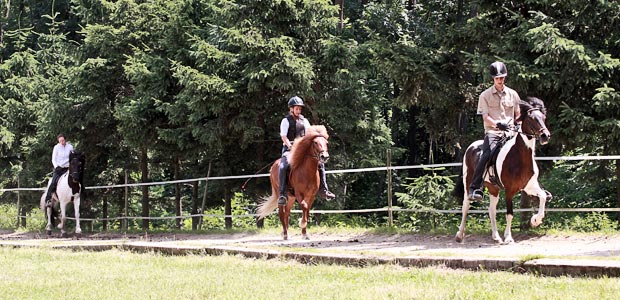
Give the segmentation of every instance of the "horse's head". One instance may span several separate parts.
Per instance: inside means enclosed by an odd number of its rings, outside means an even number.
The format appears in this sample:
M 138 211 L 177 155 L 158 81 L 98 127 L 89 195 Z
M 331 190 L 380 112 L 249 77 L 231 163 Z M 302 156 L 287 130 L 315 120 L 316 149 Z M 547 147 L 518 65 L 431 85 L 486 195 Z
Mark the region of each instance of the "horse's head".
M 83 174 L 85 162 L 85 157 L 82 153 L 75 151 L 71 151 L 69 158 L 69 174 L 72 179 L 75 183 L 81 182 Z
M 316 135 L 313 140 L 313 152 L 319 161 L 323 162 L 323 163 L 327 162 L 329 158 L 328 147 L 327 148 L 328 143 L 327 139 L 325 136 L 321 135 Z
M 540 141 L 541 145 L 547 144 L 551 136 L 551 134 L 546 125 L 546 109 L 542 100 L 534 97 L 527 97 L 526 101 L 521 101 L 520 105 L 521 115 L 519 119 L 522 123 L 522 133 L 533 136 Z

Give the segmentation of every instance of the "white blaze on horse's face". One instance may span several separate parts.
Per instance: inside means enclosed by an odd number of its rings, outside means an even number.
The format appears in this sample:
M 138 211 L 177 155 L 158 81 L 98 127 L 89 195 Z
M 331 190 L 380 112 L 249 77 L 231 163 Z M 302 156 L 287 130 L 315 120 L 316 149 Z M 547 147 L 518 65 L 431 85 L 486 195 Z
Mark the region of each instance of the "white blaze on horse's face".
M 550 132 L 546 126 L 546 115 L 538 108 L 533 108 L 527 111 L 527 116 L 523 123 L 523 132 L 527 134 L 534 135 L 539 141 L 541 145 L 546 145 L 549 141 L 551 136 Z
M 324 136 L 317 136 L 313 141 L 315 152 L 318 159 L 320 161 L 324 163 L 328 161 L 329 157 L 327 146 L 328 143 Z

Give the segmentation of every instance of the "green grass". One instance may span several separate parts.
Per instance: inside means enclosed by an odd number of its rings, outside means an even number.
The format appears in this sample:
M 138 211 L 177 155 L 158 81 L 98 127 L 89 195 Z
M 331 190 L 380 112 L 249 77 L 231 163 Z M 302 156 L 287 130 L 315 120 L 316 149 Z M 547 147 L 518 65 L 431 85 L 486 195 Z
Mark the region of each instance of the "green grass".
M 1 247 L 0 252 L 0 299 L 598 299 L 616 299 L 620 291 L 620 278 L 598 278 L 543 277 L 532 275 L 522 275 L 504 272 L 475 272 L 437 268 L 411 269 L 388 265 L 363 268 L 325 265 L 306 265 L 287 261 L 259 259 L 255 260 L 229 256 L 168 256 L 152 253 L 135 253 L 117 250 L 101 252 L 74 252 L 65 250 Z

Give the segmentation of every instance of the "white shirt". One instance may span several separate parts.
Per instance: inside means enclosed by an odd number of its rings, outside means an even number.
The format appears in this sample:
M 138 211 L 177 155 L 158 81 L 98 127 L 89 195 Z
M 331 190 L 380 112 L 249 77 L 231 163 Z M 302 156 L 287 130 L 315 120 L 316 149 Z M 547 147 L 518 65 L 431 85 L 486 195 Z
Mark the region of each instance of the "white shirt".
M 69 159 L 70 153 L 73 149 L 73 146 L 67 142 L 64 147 L 63 145 L 59 143 L 59 144 L 55 145 L 53 149 L 52 158 L 52 163 L 54 167 L 55 168 L 60 167 L 65 168 L 69 167 Z

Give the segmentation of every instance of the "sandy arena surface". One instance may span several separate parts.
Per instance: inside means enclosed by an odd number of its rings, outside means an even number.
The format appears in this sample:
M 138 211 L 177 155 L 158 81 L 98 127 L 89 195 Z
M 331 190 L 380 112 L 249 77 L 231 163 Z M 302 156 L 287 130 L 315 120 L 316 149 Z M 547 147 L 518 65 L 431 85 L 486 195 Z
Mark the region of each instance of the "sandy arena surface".
M 0 244 L 5 245 L 95 245 L 118 244 L 135 244 L 165 247 L 188 247 L 195 248 L 218 247 L 232 247 L 240 249 L 270 250 L 292 252 L 351 254 L 370 256 L 404 257 L 427 256 L 475 258 L 479 257 L 494 258 L 520 258 L 529 257 L 594 259 L 620 261 L 620 234 L 606 235 L 591 235 L 581 234 L 570 236 L 557 236 L 545 235 L 541 236 L 518 234 L 514 235 L 515 244 L 497 244 L 492 241 L 490 235 L 468 235 L 464 243 L 456 243 L 453 235 L 395 234 L 355 233 L 338 233 L 316 232 L 309 230 L 310 240 L 304 240 L 299 233 L 292 230 L 288 241 L 283 241 L 279 235 L 267 233 L 196 234 L 185 233 L 181 234 L 139 234 L 93 233 L 84 234 L 80 239 L 73 238 L 60 239 L 57 232 L 51 237 L 35 233 L 22 233 L 6 231 L 0 231 Z

